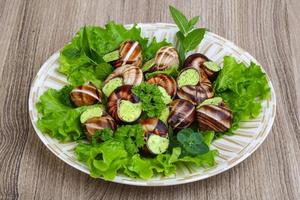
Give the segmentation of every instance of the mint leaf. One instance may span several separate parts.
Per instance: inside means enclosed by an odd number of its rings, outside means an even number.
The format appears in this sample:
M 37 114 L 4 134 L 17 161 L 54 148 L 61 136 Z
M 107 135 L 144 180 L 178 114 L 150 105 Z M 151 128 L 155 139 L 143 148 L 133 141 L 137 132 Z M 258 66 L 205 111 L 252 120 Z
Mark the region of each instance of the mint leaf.
M 183 149 L 183 154 L 187 155 L 191 155 L 194 156 L 206 153 L 209 151 L 209 147 L 208 146 L 204 141 L 202 134 L 198 132 L 194 132 L 192 129 L 188 128 L 187 129 L 183 129 L 177 133 L 177 139 Z
M 196 48 L 202 40 L 206 31 L 206 29 L 204 28 L 197 28 L 199 29 L 195 29 L 189 33 L 188 34 L 184 39 L 182 43 L 186 53 L 187 52 L 190 51 Z
M 177 25 L 179 30 L 176 34 L 179 44 L 179 54 L 181 63 L 183 62 L 185 58 L 185 54 L 189 51 L 193 50 L 194 49 L 199 45 L 203 38 L 207 29 L 203 28 L 194 29 L 195 24 L 199 21 L 199 16 L 194 17 L 190 20 L 188 21 L 186 17 L 178 10 L 170 5 L 170 12 L 174 21 Z
M 189 31 L 193 29 L 195 24 L 199 21 L 199 16 L 195 16 L 197 17 L 193 17 L 188 23 Z
M 169 6 L 169 9 L 172 17 L 174 21 L 177 25 L 179 29 L 183 34 L 187 34 L 189 30 L 189 23 L 186 17 L 178 10 L 172 6 Z
M 185 38 L 183 34 L 182 33 L 178 31 L 176 34 L 178 41 L 179 42 L 178 49 L 180 60 L 181 63 L 183 63 L 185 59 L 185 54 L 186 52 L 183 45 L 184 41 L 184 37 Z

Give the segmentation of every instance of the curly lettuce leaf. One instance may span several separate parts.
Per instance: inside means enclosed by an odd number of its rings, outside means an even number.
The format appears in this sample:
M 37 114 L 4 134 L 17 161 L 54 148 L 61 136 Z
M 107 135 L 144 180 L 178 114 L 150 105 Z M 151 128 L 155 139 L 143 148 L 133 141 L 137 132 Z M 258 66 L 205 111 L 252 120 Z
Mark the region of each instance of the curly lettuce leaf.
M 38 128 L 44 133 L 46 133 L 55 138 L 61 141 L 78 140 L 82 135 L 82 129 L 80 123 L 80 116 L 82 112 L 87 108 L 84 107 L 74 108 L 69 98 L 69 93 L 72 87 L 66 86 L 60 90 L 50 89 L 45 92 L 40 98 L 38 103 L 36 105 L 38 113 L 42 115 L 38 120 L 37 123 Z
M 233 113 L 234 119 L 234 123 L 231 130 L 237 129 L 238 125 L 241 120 L 245 120 L 257 117 L 261 111 L 261 101 L 270 97 L 270 87 L 269 87 L 266 75 L 261 69 L 261 67 L 252 62 L 248 68 L 244 63 L 238 63 L 234 57 L 229 56 L 225 56 L 224 59 L 223 69 L 221 71 L 217 79 L 214 83 L 214 87 L 216 92 L 216 95 L 222 97 L 224 101 L 228 104 Z
M 78 160 L 86 163 L 89 168 L 91 176 L 96 178 L 99 177 L 104 177 L 105 180 L 112 180 L 128 161 L 128 155 L 123 142 L 116 140 L 112 139 L 104 142 L 98 145 L 83 144 L 83 143 L 79 144 L 75 149 L 75 154 L 76 152 Z
M 97 87 L 101 86 L 101 80 L 102 82 L 113 69 L 104 64 L 102 57 L 106 54 L 113 51 L 118 48 L 121 43 L 126 40 L 133 40 L 138 41 L 142 48 L 142 52 L 146 52 L 148 40 L 141 37 L 141 29 L 134 26 L 127 30 L 123 25 L 117 24 L 114 22 L 109 22 L 104 28 L 95 26 L 89 26 L 81 28 L 74 37 L 71 42 L 62 49 L 60 53 L 60 66 L 58 71 L 68 76 L 68 80 L 73 86 L 77 86 L 89 81 L 93 82 Z

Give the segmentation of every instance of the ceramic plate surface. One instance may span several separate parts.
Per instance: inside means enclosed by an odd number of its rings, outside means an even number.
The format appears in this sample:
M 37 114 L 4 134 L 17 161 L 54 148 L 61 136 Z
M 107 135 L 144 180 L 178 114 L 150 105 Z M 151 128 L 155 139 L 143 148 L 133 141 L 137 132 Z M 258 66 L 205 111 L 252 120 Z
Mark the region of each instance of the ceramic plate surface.
M 273 87 L 269 79 L 269 84 L 271 88 L 271 97 L 268 101 L 264 101 L 262 111 L 258 118 L 251 120 L 242 122 L 239 129 L 235 131 L 235 135 L 231 136 L 226 136 L 213 142 L 212 148 L 219 150 L 219 155 L 216 159 L 217 163 L 213 168 L 207 169 L 192 167 L 187 167 L 184 165 L 178 165 L 177 174 L 168 177 L 158 176 L 147 181 L 138 179 L 134 179 L 121 174 L 116 177 L 113 182 L 132 185 L 147 186 L 161 186 L 181 184 L 201 180 L 215 175 L 225 171 L 240 163 L 254 152 L 263 142 L 269 133 L 273 123 L 276 111 L 276 101 Z M 29 100 L 29 112 L 32 123 L 37 134 L 44 144 L 59 158 L 73 167 L 85 173 L 89 173 L 88 168 L 83 164 L 76 160 L 73 150 L 76 144 L 75 142 L 61 143 L 45 134 L 44 134 L 37 128 L 36 123 L 38 119 L 38 114 L 35 105 L 38 100 L 39 96 L 43 94 L 45 90 L 50 88 L 59 89 L 68 83 L 65 76 L 57 72 L 59 53 L 57 52 L 50 57 L 42 66 L 32 83 Z M 201 43 L 194 52 L 199 52 L 204 54 L 209 58 L 220 65 L 222 65 L 224 55 L 229 55 L 233 56 L 242 62 L 248 65 L 252 62 L 258 63 L 251 55 L 242 49 L 236 46 L 231 42 L 213 33 L 207 32 Z M 142 31 L 142 35 L 151 39 L 155 36 L 159 41 L 165 38 L 176 46 L 176 39 L 175 35 L 177 28 L 174 24 L 157 23 L 155 24 L 138 24 Z

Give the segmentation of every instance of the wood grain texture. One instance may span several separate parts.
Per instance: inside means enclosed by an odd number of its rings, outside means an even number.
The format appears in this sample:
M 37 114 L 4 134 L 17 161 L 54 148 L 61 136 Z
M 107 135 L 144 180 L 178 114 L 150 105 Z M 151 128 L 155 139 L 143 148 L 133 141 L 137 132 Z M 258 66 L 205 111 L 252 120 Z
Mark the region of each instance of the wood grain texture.
M 300 58 L 300 19 L 299 14 L 300 4 L 299 0 L 200 0 L 171 1 L 157 0 L 124 0 L 120 1 L 90 0 L 75 1 L 63 0 L 0 0 L 0 154 L 0 199 L 158 199 L 274 199 L 300 199 L 300 89 L 300 72 L 299 68 Z M 154 188 L 136 187 L 117 184 L 91 178 L 64 163 L 54 156 L 39 140 L 30 123 L 27 104 L 29 90 L 31 82 L 43 62 L 54 52 L 62 47 L 80 27 L 86 24 L 93 24 L 102 25 L 108 20 L 114 20 L 121 23 L 146 22 L 171 22 L 168 10 L 168 4 L 173 4 L 189 16 L 201 15 L 201 25 L 230 40 L 248 51 L 262 64 L 271 78 L 277 94 L 277 114 L 272 131 L 262 146 L 251 156 L 241 164 L 224 173 L 203 181 L 178 186 Z

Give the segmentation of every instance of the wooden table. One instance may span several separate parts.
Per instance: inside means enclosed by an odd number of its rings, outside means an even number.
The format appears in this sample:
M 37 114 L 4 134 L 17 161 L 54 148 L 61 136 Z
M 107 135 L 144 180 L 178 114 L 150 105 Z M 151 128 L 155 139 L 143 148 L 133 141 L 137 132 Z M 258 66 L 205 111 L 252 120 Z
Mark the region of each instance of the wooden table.
M 47 1 L 39 0 L 0 0 L 0 145 L 0 199 L 140 199 L 211 199 L 300 199 L 300 131 L 299 127 L 300 119 L 300 41 L 300 0 L 250 0 L 246 1 L 236 0 L 201 0 L 170 1 L 154 0 L 118 0 L 90 0 L 86 1 L 56 0 Z M 273 81 L 277 96 L 277 114 L 272 131 L 262 146 L 250 157 L 242 163 L 228 171 L 209 179 L 188 184 L 169 187 L 135 187 L 107 182 L 97 179 L 93 179 L 64 163 L 47 150 L 35 134 L 28 116 L 28 95 L 31 82 L 43 62 L 54 52 L 61 48 L 82 25 L 89 24 L 103 25 L 107 20 L 114 20 L 120 23 L 149 22 L 172 22 L 168 10 L 168 4 L 173 4 L 189 16 L 201 15 L 201 25 L 218 34 L 234 42 L 238 45 L 247 50 L 260 61 Z

